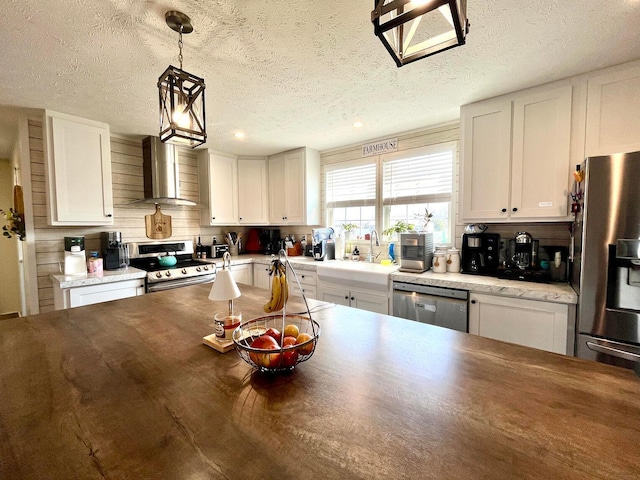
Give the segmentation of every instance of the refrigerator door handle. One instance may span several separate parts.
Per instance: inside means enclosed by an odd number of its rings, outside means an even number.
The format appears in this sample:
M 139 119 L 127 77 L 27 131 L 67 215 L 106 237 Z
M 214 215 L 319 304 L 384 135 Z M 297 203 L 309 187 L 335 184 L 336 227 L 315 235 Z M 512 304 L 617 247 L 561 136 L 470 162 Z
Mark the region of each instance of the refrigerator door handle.
M 586 344 L 588 348 L 592 350 L 597 352 L 614 356 L 628 360 L 640 363 L 640 355 L 627 351 L 616 348 L 606 346 L 593 342 L 587 341 Z

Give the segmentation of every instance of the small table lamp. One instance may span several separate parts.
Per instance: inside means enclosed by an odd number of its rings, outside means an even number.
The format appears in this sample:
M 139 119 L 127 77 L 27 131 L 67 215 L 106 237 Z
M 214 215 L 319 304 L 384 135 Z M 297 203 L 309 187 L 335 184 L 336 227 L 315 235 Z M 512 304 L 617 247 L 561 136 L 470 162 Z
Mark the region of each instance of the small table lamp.
M 233 299 L 238 298 L 241 293 L 231 273 L 231 255 L 226 251 L 223 256 L 223 266 L 221 270 L 217 270 L 216 277 L 209 294 L 208 299 L 215 301 L 221 301 L 228 300 L 229 304 L 229 311 L 220 311 L 215 314 L 215 334 L 210 335 L 203 337 L 203 343 L 223 353 L 233 348 L 232 334 L 235 329 L 241 322 L 242 317 L 241 313 L 235 313 L 233 306 Z

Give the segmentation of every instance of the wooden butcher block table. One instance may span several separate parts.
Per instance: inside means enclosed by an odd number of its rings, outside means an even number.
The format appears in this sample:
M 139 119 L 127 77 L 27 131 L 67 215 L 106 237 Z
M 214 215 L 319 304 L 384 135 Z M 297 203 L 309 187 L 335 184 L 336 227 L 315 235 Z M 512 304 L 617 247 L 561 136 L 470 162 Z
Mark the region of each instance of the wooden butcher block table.
M 630 371 L 486 339 L 441 328 L 321 302 L 309 302 L 322 330 L 315 354 L 291 373 L 270 375 L 254 372 L 234 351 L 222 355 L 202 344 L 202 337 L 213 332 L 213 313 L 226 307 L 226 302 L 208 301 L 209 285 L 197 285 L 96 305 L 0 321 L 0 479 L 531 479 L 640 478 L 640 380 Z M 243 295 L 234 303 L 245 319 L 261 315 L 267 291 L 241 285 Z M 289 304 L 290 312 L 303 307 Z

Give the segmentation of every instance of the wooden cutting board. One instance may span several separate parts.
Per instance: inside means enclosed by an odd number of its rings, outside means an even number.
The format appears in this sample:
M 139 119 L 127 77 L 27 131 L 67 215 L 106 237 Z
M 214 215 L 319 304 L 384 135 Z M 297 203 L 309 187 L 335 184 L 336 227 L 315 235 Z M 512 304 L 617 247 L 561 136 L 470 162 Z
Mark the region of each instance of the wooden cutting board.
M 171 237 L 172 233 L 171 216 L 163 214 L 161 211 L 160 205 L 156 204 L 156 212 L 153 214 L 145 216 L 146 236 L 151 239 L 165 239 Z

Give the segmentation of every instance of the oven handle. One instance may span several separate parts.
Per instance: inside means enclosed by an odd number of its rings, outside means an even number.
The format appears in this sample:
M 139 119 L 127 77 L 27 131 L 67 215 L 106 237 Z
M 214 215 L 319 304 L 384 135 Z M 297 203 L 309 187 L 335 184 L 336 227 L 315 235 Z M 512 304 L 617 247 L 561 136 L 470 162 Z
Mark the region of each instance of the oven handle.
M 599 344 L 593 342 L 587 341 L 586 344 L 588 348 L 594 351 L 601 353 L 610 355 L 632 361 L 636 362 L 640 362 L 640 355 L 636 354 L 632 352 L 619 349 Z
M 147 290 L 148 293 L 176 288 L 193 285 L 213 282 L 215 279 L 215 273 L 211 273 L 213 274 L 202 275 L 185 279 L 173 280 L 149 284 L 148 283 Z

